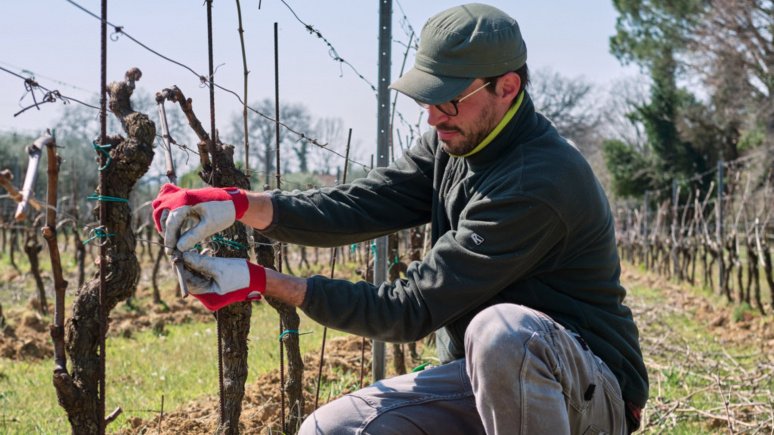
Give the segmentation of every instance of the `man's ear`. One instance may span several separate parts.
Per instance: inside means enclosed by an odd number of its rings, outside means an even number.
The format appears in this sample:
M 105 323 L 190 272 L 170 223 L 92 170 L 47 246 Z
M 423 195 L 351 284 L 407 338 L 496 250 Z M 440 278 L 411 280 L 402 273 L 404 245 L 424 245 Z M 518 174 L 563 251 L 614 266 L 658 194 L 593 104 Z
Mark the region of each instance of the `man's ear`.
M 521 78 L 516 72 L 508 72 L 499 79 L 497 84 L 498 90 L 497 95 L 502 98 L 512 101 L 517 95 L 521 86 Z

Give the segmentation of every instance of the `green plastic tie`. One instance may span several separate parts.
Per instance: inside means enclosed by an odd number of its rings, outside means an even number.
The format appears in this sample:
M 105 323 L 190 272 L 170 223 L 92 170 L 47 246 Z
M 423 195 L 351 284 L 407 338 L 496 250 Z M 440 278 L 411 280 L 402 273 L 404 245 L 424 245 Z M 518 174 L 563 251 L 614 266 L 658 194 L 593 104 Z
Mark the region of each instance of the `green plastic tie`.
M 106 202 L 113 202 L 128 203 L 129 201 L 128 199 L 102 195 L 92 194 L 93 195 L 89 195 L 86 199 L 88 200 Z
M 247 246 L 239 242 L 232 240 L 226 238 L 219 235 L 216 235 L 211 238 L 213 242 L 225 245 L 233 249 L 240 250 L 247 250 L 248 248 Z
M 412 373 L 422 371 L 426 369 L 431 363 L 430 362 L 426 362 L 416 367 L 412 370 Z
M 107 233 L 101 228 L 97 228 L 91 231 L 95 234 L 94 235 L 83 242 L 84 245 L 88 244 L 92 241 L 98 238 L 102 239 L 115 236 L 115 234 L 111 233 Z
M 279 341 L 282 341 L 283 337 L 287 335 L 293 334 L 298 335 L 304 335 L 313 333 L 311 332 L 307 332 L 301 333 L 300 334 L 298 330 L 290 330 L 290 329 L 282 332 L 279 336 Z
M 91 143 L 97 152 L 102 154 L 106 157 L 106 161 L 103 166 L 99 167 L 99 171 L 102 171 L 108 167 L 112 161 L 112 158 L 107 150 L 111 148 L 112 144 L 101 145 L 97 144 L 96 140 Z

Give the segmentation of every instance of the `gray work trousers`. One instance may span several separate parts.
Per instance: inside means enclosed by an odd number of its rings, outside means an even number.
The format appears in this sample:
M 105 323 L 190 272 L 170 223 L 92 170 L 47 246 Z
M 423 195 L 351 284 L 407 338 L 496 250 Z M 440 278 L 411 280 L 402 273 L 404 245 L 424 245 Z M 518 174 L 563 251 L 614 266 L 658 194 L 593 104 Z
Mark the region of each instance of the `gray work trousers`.
M 479 434 L 584 434 L 626 434 L 624 406 L 618 382 L 606 364 L 591 352 L 581 338 L 539 312 L 516 304 L 500 304 L 485 309 L 472 320 L 465 335 L 465 358 L 419 372 L 390 378 L 342 397 L 322 407 L 308 417 L 301 426 L 299 434 L 392 434 L 401 435 L 424 434 L 462 435 Z

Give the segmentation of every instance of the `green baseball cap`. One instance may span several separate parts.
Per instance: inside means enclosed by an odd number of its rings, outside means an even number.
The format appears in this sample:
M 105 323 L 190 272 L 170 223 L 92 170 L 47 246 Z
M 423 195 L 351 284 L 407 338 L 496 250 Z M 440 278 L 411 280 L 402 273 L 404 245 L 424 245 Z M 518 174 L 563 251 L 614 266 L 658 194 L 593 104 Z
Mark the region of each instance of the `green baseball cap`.
M 518 69 L 526 63 L 527 50 L 517 22 L 501 10 L 488 5 L 474 3 L 450 8 L 430 18 L 422 29 L 414 67 L 390 85 L 390 87 L 420 102 L 431 104 L 438 104 L 450 101 L 457 96 L 477 78 L 498 76 Z

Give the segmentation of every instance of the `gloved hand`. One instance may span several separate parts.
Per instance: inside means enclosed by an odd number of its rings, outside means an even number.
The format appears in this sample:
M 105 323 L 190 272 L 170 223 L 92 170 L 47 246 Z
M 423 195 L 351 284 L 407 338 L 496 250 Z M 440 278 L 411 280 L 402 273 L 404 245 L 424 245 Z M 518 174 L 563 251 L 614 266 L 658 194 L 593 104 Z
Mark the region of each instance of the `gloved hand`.
M 199 242 L 209 236 L 229 227 L 247 211 L 249 204 L 246 192 L 237 188 L 218 188 L 184 189 L 171 184 L 163 184 L 156 198 L 152 203 L 154 220 L 157 231 L 164 236 L 164 244 L 169 254 L 176 247 L 183 252 L 191 249 Z M 187 219 L 191 219 L 196 222 L 194 226 L 181 235 L 182 226 Z
M 245 259 L 239 258 L 226 258 L 205 256 L 193 251 L 188 251 L 183 254 L 183 259 L 185 266 L 183 276 L 187 283 L 190 294 L 200 300 L 209 310 L 214 311 L 236 302 L 251 300 L 260 300 L 266 286 L 266 273 L 264 267 L 249 262 Z

